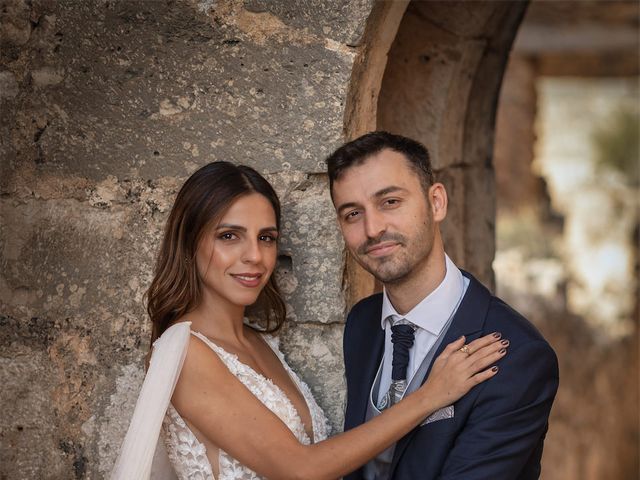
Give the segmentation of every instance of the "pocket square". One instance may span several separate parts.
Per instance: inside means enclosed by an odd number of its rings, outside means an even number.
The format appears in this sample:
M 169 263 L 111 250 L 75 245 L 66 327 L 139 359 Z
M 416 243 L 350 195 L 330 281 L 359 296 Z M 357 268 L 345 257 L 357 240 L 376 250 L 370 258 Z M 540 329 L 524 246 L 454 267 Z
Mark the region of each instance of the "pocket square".
M 436 421 L 452 418 L 454 417 L 454 405 L 449 405 L 438 410 L 425 419 L 419 426 L 423 426 Z

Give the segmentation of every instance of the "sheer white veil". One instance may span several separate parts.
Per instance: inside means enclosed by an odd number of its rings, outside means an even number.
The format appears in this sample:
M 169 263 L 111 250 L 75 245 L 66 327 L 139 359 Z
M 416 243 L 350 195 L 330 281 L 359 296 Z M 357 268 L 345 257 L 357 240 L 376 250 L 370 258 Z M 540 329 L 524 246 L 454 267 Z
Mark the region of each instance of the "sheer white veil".
M 163 420 L 184 362 L 190 337 L 190 322 L 180 322 L 170 327 L 154 343 L 150 365 L 141 389 L 129 427 L 111 475 L 111 480 L 172 480 L 178 479 L 169 462 L 160 433 Z

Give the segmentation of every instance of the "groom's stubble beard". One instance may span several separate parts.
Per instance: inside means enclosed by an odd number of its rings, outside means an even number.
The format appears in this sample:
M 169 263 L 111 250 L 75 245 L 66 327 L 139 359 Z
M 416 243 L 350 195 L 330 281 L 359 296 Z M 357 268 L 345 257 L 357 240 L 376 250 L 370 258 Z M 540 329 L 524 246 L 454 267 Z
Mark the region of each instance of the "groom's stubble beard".
M 400 285 L 414 274 L 418 266 L 430 256 L 434 242 L 434 233 L 432 216 L 429 211 L 425 220 L 412 236 L 405 235 L 393 232 L 384 232 L 381 236 L 374 239 L 368 239 L 359 246 L 354 253 L 359 264 L 379 281 L 386 285 Z M 399 250 L 388 256 L 371 259 L 365 251 L 373 246 L 386 241 L 397 242 Z

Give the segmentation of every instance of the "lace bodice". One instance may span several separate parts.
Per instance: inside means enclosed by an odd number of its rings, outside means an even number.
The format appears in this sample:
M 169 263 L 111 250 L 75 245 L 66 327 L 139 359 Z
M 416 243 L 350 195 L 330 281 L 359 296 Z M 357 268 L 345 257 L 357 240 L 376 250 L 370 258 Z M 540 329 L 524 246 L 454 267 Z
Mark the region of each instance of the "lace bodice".
M 310 439 L 305 431 L 303 422 L 290 400 L 279 387 L 270 380 L 240 361 L 237 356 L 226 351 L 212 342 L 202 334 L 192 331 L 191 334 L 198 337 L 218 355 L 232 374 L 238 378 L 260 401 L 283 421 L 302 444 L 310 444 Z M 163 430 L 168 456 L 180 480 L 205 480 L 214 479 L 213 470 L 207 456 L 206 448 L 195 436 L 173 406 L 169 405 L 163 424 Z M 291 370 L 277 346 L 277 339 L 264 334 L 263 338 L 272 349 L 302 394 L 310 411 L 313 429 L 314 443 L 327 438 L 327 420 L 323 412 L 315 401 L 307 385 Z M 263 478 L 236 460 L 220 449 L 218 454 L 219 472 L 218 480 L 257 480 Z

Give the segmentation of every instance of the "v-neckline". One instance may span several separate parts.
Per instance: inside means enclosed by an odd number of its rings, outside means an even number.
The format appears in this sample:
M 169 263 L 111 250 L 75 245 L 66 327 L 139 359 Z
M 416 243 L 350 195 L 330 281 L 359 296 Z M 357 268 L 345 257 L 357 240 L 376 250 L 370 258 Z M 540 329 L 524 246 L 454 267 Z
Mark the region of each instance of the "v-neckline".
M 252 366 L 240 360 L 238 355 L 227 350 L 214 342 L 202 333 L 192 330 L 191 333 L 235 360 L 236 362 L 252 372 L 260 378 L 277 389 L 287 401 L 295 413 L 303 428 L 305 434 L 311 443 L 316 443 L 316 429 L 313 423 L 313 415 L 310 404 L 301 387 L 298 381 L 292 374 L 291 370 L 271 344 L 258 333 L 258 336 L 262 342 L 266 344 L 280 362 L 291 381 L 306 405 L 309 413 L 309 418 L 311 422 L 311 437 L 305 428 L 305 424 L 300 413 L 283 389 L 272 379 L 254 369 Z M 225 362 L 225 366 L 228 368 Z

